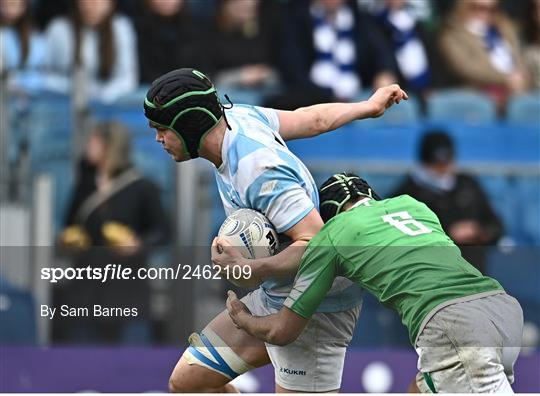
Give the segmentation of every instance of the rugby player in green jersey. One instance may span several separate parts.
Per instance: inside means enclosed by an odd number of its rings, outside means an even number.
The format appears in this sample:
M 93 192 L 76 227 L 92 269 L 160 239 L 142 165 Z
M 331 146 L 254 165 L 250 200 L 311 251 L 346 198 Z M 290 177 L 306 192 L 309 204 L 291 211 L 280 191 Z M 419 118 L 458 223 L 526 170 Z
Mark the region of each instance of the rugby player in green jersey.
M 301 262 L 294 286 L 282 309 L 278 313 L 266 316 L 253 316 L 231 290 L 226 305 L 235 324 L 250 334 L 270 344 L 285 345 L 295 340 L 304 328 L 336 278 L 340 276 L 350 279 L 374 295 L 383 304 L 397 311 L 409 332 L 410 340 L 419 355 L 417 385 L 421 391 L 463 393 L 512 392 L 513 365 L 519 353 L 523 323 L 522 310 L 517 300 L 507 294 L 497 281 L 483 275 L 462 257 L 459 249 L 443 231 L 436 215 L 424 204 L 407 195 L 381 200 L 364 180 L 353 174 L 335 174 L 319 188 L 321 216 L 326 224 L 309 243 Z M 235 255 L 228 246 L 221 246 L 228 250 L 226 254 Z

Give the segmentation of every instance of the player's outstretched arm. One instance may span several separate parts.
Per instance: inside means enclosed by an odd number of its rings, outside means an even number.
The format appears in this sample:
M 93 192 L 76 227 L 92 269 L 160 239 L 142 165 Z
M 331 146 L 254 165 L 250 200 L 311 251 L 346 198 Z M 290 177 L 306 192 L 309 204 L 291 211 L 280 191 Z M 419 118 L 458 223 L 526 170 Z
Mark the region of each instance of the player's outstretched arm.
M 400 103 L 401 100 L 408 100 L 408 95 L 396 83 L 388 86 L 380 88 L 366 101 L 354 103 L 333 103 L 319 104 L 290 111 L 278 111 L 280 126 L 279 132 L 284 140 L 291 140 L 316 136 L 336 129 L 355 120 L 359 120 L 367 118 L 376 118 L 382 116 L 386 110 L 393 105 Z
M 233 291 L 228 291 L 228 296 L 226 304 L 230 317 L 236 326 L 244 330 L 249 334 L 261 340 L 271 344 L 281 346 L 289 344 L 297 339 L 307 324 L 309 320 L 297 314 L 284 306 L 278 313 L 265 316 L 253 316 L 246 306 L 237 297 Z

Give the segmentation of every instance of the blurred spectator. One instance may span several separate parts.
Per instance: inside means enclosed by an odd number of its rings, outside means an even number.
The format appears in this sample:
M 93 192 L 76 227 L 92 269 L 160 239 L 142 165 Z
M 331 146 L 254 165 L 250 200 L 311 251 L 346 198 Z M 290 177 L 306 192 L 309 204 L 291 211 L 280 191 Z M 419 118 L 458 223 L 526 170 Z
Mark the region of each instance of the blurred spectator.
M 10 88 L 26 90 L 31 89 L 39 77 L 38 73 L 43 66 L 45 55 L 45 48 L 42 36 L 39 33 L 34 27 L 27 0 L 0 0 L 0 73 L 3 79 L 8 76 Z
M 307 1 L 301 0 L 293 2 L 287 10 L 281 53 L 282 76 L 292 92 L 299 91 L 298 95 L 287 94 L 291 96 L 305 96 L 303 105 L 309 104 L 309 98 L 312 102 L 327 100 L 354 100 L 368 87 L 374 89 L 396 81 L 396 72 L 390 45 L 371 16 L 358 10 L 354 2 L 343 0 L 319 0 Z
M 530 78 L 530 88 L 536 90 L 540 90 L 540 0 L 528 0 L 527 2 L 528 6 L 523 19 L 523 38 L 525 62 Z
M 70 9 L 72 0 L 57 0 L 53 1 L 39 0 L 32 0 L 31 2 L 32 14 L 40 31 L 44 30 L 50 22 L 53 19 L 60 16 L 64 16 L 68 14 Z
M 400 0 L 409 13 L 415 20 L 425 22 L 434 17 L 434 7 L 436 8 L 441 1 L 439 0 L 434 4 L 429 0 Z M 357 0 L 359 8 L 375 15 L 380 13 L 383 9 L 388 8 L 388 1 L 384 0 Z
M 505 11 L 503 12 L 513 20 L 517 22 L 521 19 L 525 11 L 528 7 L 528 0 L 523 1 L 509 0 L 499 0 L 499 4 L 501 9 Z
M 377 18 L 381 23 L 388 38 L 392 45 L 394 57 L 399 70 L 400 84 L 410 91 L 422 94 L 430 87 L 432 78 L 432 68 L 431 63 L 428 57 L 428 34 L 419 23 L 413 8 L 408 5 L 411 3 L 404 0 L 384 0 L 378 2 L 380 9 L 376 11 Z
M 121 96 L 129 93 L 137 88 L 138 80 L 137 51 L 136 37 L 131 21 L 125 17 L 115 13 L 115 0 L 77 0 L 73 5 L 73 13 L 71 18 L 61 17 L 54 19 L 46 29 L 47 51 L 47 66 L 51 73 L 47 81 L 48 88 L 64 93 L 70 93 L 73 73 L 75 67 L 80 67 L 84 74 L 87 86 L 86 88 L 90 99 L 111 102 Z
M 484 273 L 485 261 L 485 245 L 495 244 L 502 235 L 503 229 L 501 222 L 493 211 L 479 183 L 471 176 L 457 172 L 455 164 L 455 155 L 453 141 L 444 131 L 430 131 L 424 135 L 420 144 L 419 155 L 420 164 L 406 179 L 392 196 L 407 194 L 424 203 L 438 216 L 442 226 L 445 231 L 461 249 L 464 256 L 468 261 Z
M 490 95 L 499 105 L 503 105 L 509 95 L 522 92 L 526 89 L 527 84 L 523 60 L 520 49 L 517 33 L 509 19 L 502 12 L 499 8 L 497 0 L 457 0 L 452 14 L 447 18 L 442 29 L 440 39 L 441 53 L 456 81 L 457 85 L 473 87 L 482 90 Z
M 270 3 L 257 0 L 219 0 L 216 22 L 211 27 L 207 37 L 209 52 L 205 54 L 208 60 L 208 71 L 212 74 L 215 84 L 225 89 L 262 89 L 276 86 L 278 77 L 275 67 L 275 58 L 271 40 L 272 34 L 270 21 L 262 7 L 271 7 Z
M 150 84 L 153 80 L 169 71 L 186 66 L 201 68 L 200 64 L 196 59 L 197 52 L 201 52 L 201 45 L 197 46 L 199 35 L 190 17 L 185 0 L 144 0 L 145 12 L 140 13 L 135 20 L 138 35 L 140 76 L 140 83 Z
M 119 123 L 105 123 L 98 126 L 89 138 L 84 157 L 81 161 L 79 177 L 67 216 L 66 227 L 58 238 L 60 246 L 74 257 L 73 266 L 81 268 L 92 267 L 104 267 L 109 263 L 121 264 L 123 268 L 131 268 L 133 272 L 146 266 L 148 249 L 168 243 L 169 231 L 168 221 L 161 204 L 159 190 L 153 183 L 143 177 L 132 167 L 129 134 Z M 115 342 L 140 342 L 149 340 L 149 287 L 146 281 L 138 279 L 97 281 L 93 280 L 78 279 L 66 284 L 60 284 L 55 291 L 55 304 L 91 308 L 96 304 L 106 307 L 138 308 L 137 317 L 70 317 L 55 323 L 55 338 L 61 341 L 96 342 L 100 341 Z

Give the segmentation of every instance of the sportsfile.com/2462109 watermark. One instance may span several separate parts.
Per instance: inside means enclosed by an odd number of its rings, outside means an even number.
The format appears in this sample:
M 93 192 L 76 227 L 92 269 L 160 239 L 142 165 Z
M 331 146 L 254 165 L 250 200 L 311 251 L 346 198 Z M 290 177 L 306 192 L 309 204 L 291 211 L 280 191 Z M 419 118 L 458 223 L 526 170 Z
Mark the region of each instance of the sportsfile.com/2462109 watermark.
M 175 267 L 159 267 L 141 268 L 135 269 L 118 264 L 108 264 L 102 267 L 94 267 L 90 266 L 77 268 L 69 267 L 65 268 L 59 267 L 47 267 L 41 269 L 41 279 L 54 283 L 64 280 L 96 280 L 102 283 L 112 280 L 154 280 L 158 279 L 165 280 L 169 279 L 196 280 L 202 279 L 207 280 L 213 279 L 218 280 L 224 279 L 233 280 L 246 279 L 251 277 L 251 267 L 247 266 L 230 266 L 222 267 L 215 265 L 199 265 L 193 266 L 185 264 L 179 264 Z

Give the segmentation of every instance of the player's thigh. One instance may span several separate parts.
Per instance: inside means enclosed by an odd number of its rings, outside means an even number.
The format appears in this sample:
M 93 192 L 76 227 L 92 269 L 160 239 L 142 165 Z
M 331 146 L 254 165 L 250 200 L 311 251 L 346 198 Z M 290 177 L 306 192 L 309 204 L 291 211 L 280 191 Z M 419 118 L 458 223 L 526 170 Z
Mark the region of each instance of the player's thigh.
M 346 351 L 352 337 L 355 325 L 359 314 L 360 306 L 347 311 L 336 313 L 318 313 L 313 316 L 299 337 L 291 344 L 284 346 L 278 346 L 268 345 L 268 353 L 273 363 L 276 383 L 276 391 L 313 392 L 321 393 L 338 391 L 340 387 Z
M 206 326 L 216 333 L 223 341 L 223 345 L 215 345 L 216 348 L 227 347 L 231 348 L 241 359 L 251 366 L 255 367 L 259 367 L 270 363 L 265 343 L 251 336 L 243 330 L 236 327 L 232 321 L 227 311 L 225 310 L 219 314 Z

